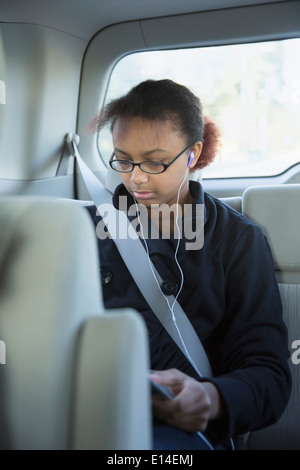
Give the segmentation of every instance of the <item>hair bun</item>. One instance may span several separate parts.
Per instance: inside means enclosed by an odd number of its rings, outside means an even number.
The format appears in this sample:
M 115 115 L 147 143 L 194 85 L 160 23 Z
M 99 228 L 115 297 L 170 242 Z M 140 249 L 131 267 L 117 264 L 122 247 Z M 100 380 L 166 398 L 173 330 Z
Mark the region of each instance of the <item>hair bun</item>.
M 194 172 L 207 166 L 213 161 L 221 145 L 220 132 L 217 126 L 208 116 L 204 116 L 204 120 L 205 124 L 204 129 L 203 144 L 203 148 L 200 156 L 195 166 L 192 171 Z

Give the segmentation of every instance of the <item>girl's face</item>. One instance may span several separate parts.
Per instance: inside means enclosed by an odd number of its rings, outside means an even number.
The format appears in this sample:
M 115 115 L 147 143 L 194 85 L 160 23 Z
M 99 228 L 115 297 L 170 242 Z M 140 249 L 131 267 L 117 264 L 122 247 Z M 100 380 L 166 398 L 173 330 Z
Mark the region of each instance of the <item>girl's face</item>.
M 115 155 L 117 159 L 129 160 L 135 163 L 150 161 L 168 163 L 185 148 L 188 143 L 184 137 L 175 127 L 171 121 L 153 121 L 138 117 L 132 118 L 120 118 L 115 122 L 112 135 Z M 185 180 L 181 188 L 179 201 L 181 205 L 191 203 L 192 199 L 189 191 L 188 180 L 189 171 L 187 167 L 189 152 L 193 149 L 195 157 L 190 169 L 195 165 L 200 155 L 202 147 L 201 142 L 197 142 L 177 159 L 165 172 L 158 174 L 149 174 L 144 172 L 137 166 L 129 173 L 120 173 L 123 182 L 127 190 L 138 202 L 150 208 L 151 204 L 166 204 L 171 205 L 176 203 L 178 193 L 181 183 Z

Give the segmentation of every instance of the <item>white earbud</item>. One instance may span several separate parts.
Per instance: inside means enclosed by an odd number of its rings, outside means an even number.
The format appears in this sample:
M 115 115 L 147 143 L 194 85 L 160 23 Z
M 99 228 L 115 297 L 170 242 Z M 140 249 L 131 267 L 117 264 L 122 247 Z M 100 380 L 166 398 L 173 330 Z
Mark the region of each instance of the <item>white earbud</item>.
M 187 167 L 189 168 L 195 157 L 195 155 L 193 151 L 191 151 L 189 156 L 188 163 Z

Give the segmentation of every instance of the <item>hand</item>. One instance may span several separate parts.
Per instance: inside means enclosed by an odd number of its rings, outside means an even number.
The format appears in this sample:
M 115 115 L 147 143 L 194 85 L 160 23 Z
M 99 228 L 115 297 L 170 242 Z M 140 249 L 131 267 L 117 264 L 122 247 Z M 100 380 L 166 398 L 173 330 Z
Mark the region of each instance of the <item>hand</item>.
M 176 369 L 171 369 L 163 371 L 156 371 L 150 375 L 151 379 L 156 383 L 170 387 L 174 397 L 172 400 L 167 400 L 163 397 L 156 395 L 152 397 L 153 416 L 170 425 L 189 432 L 204 431 L 208 424 L 209 420 L 221 418 L 223 409 L 221 397 L 216 387 L 211 382 L 199 382 Z

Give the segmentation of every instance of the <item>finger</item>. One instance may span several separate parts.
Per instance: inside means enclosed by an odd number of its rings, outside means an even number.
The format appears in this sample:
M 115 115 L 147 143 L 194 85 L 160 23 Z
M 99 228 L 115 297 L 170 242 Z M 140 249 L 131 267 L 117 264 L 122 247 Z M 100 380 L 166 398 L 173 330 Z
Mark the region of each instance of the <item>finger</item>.
M 174 398 L 174 403 L 178 405 L 177 409 L 185 413 L 187 412 L 194 413 L 199 411 L 201 412 L 205 411 L 211 407 L 211 401 L 202 384 L 198 382 L 193 379 L 183 381 L 181 391 Z
M 178 405 L 179 404 L 174 404 L 173 400 L 168 399 L 164 399 L 164 397 L 157 396 L 153 396 L 152 399 L 152 409 L 154 417 L 158 418 L 162 421 L 167 422 L 171 419 L 173 415 L 175 415 L 180 411 L 177 409 Z
M 208 413 L 200 413 L 199 411 L 194 413 L 185 413 L 180 410 L 177 410 L 175 405 L 170 403 L 164 402 L 157 400 L 153 407 L 153 416 L 163 422 L 169 425 L 188 432 L 204 431 L 206 429 L 208 422 Z
M 154 416 L 164 422 L 170 425 L 189 432 L 200 431 L 204 431 L 207 426 L 209 418 L 211 405 L 209 397 L 201 383 L 198 382 L 190 378 L 189 378 L 181 382 L 181 391 L 171 400 L 167 401 L 157 400 L 153 401 L 153 408 Z
M 169 370 L 157 371 L 153 371 L 153 372 L 149 374 L 150 378 L 157 383 L 164 385 L 170 386 L 183 382 L 186 378 L 187 380 L 188 376 L 180 371 L 176 369 L 167 369 Z
M 209 407 L 200 405 L 200 404 L 189 403 L 188 408 L 182 408 L 182 404 L 174 399 L 166 402 L 157 399 L 153 405 L 153 412 L 155 417 L 171 425 L 186 431 L 196 431 L 198 430 L 203 431 L 207 425 L 209 417 Z

